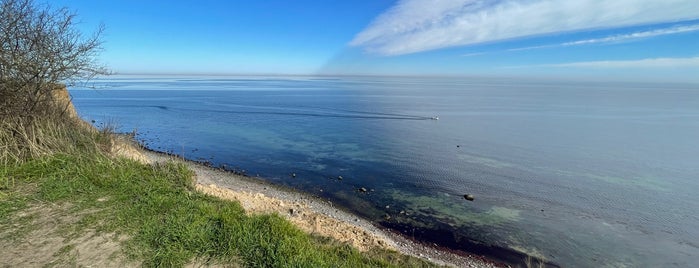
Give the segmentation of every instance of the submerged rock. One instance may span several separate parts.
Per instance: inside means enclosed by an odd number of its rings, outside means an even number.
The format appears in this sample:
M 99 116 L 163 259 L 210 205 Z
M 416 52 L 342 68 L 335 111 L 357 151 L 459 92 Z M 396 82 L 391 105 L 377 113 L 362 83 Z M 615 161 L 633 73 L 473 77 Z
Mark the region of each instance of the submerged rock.
M 357 190 L 364 193 L 368 192 L 367 191 L 367 189 L 363 187 L 362 187 Z
M 469 194 L 465 194 L 464 196 L 464 200 L 465 199 L 469 201 L 474 201 L 475 197 L 473 195 Z

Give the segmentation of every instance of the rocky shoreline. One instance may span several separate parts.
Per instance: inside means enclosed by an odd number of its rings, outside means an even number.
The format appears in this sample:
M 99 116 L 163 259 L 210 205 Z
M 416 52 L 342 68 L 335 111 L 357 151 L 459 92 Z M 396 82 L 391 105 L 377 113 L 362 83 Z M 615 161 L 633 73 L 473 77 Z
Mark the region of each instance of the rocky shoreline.
M 306 232 L 336 239 L 342 242 L 348 243 L 361 251 L 367 251 L 377 248 L 391 249 L 409 255 L 425 259 L 436 264 L 453 267 L 509 267 L 506 265 L 492 261 L 480 256 L 466 254 L 412 240 L 402 235 L 387 229 L 375 227 L 372 223 L 335 206 L 329 201 L 320 199 L 295 190 L 221 169 L 209 167 L 201 163 L 181 159 L 169 154 L 153 151 L 146 151 L 142 153 L 148 162 L 154 163 L 172 160 L 184 162 L 196 175 L 196 189 L 210 195 L 225 199 L 239 201 L 248 213 L 276 213 L 284 217 Z

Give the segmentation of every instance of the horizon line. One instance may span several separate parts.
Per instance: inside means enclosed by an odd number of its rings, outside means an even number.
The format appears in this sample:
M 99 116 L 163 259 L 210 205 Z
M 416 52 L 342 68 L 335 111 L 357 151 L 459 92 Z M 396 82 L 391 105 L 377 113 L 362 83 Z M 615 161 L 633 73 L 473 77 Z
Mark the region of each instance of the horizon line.
M 241 77 L 245 76 L 258 77 L 355 77 L 377 77 L 414 78 L 479 78 L 502 79 L 535 80 L 564 81 L 593 82 L 608 82 L 631 83 L 657 83 L 688 84 L 699 85 L 699 80 L 695 81 L 686 80 L 682 81 L 644 80 L 635 80 L 631 78 L 619 77 L 607 77 L 596 75 L 590 75 L 578 76 L 574 75 L 562 76 L 526 75 L 521 74 L 501 75 L 471 74 L 378 74 L 374 73 L 358 74 L 339 74 L 317 73 L 302 74 L 298 73 L 225 73 L 189 72 L 116 72 L 103 76 L 97 76 L 100 78 L 106 78 L 110 76 L 200 76 L 223 77 Z

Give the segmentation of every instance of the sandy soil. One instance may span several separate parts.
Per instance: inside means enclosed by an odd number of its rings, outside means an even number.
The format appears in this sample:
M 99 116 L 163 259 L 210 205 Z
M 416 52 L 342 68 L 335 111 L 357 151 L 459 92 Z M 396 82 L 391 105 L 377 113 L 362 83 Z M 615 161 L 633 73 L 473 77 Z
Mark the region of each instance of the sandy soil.
M 81 218 L 82 214 L 77 214 L 70 210 L 70 205 L 66 204 L 59 205 L 44 203 L 19 212 L 16 217 L 27 219 L 30 224 L 22 225 L 4 226 L 0 232 L 0 267 L 137 267 L 138 263 L 130 262 L 121 252 L 121 243 L 125 238 L 119 237 L 114 234 L 97 233 L 89 229 L 78 236 L 71 236 L 71 232 L 67 230 Z
M 224 199 L 239 201 L 248 213 L 276 213 L 285 217 L 304 231 L 315 234 L 336 239 L 350 244 L 361 251 L 367 251 L 377 248 L 382 248 L 396 250 L 402 253 L 425 259 L 437 264 L 455 267 L 504 267 L 478 256 L 460 255 L 435 247 L 412 241 L 396 233 L 378 228 L 367 221 L 333 206 L 329 201 L 322 200 L 294 190 L 275 185 L 253 178 L 238 175 L 225 171 L 208 167 L 194 162 L 177 159 L 171 156 L 155 152 L 144 152 L 145 156 L 152 162 L 162 162 L 171 160 L 185 162 L 196 175 L 196 188 L 204 193 Z

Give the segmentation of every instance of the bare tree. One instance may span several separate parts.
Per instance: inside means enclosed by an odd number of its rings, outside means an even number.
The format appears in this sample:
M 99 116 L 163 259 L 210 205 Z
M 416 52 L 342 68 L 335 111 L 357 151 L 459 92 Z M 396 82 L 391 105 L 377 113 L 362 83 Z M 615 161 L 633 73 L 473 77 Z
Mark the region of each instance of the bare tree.
M 0 0 L 0 116 L 16 116 L 32 118 L 57 112 L 50 106 L 54 105 L 54 90 L 62 84 L 72 85 L 79 81 L 84 81 L 100 74 L 106 74 L 106 69 L 96 61 L 102 45 L 101 36 L 104 28 L 101 24 L 97 30 L 87 37 L 76 29 L 76 14 L 65 8 L 55 9 L 47 5 L 36 5 L 33 0 Z

